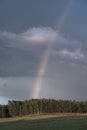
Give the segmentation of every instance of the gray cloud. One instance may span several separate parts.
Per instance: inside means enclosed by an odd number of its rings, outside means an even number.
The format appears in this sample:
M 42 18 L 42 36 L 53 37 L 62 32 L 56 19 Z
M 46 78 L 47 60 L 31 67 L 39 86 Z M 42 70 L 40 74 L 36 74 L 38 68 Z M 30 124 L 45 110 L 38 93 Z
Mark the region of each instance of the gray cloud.
M 58 61 L 54 58 L 53 62 L 50 58 L 50 62 L 49 60 L 50 68 L 48 64 L 48 66 L 45 73 L 49 75 L 49 79 L 43 79 L 41 93 L 40 92 L 40 97 L 51 97 L 59 99 L 59 98 L 66 99 L 70 99 L 85 100 L 87 99 L 87 95 L 86 93 L 87 89 L 86 85 L 87 87 L 87 81 L 86 83 L 87 75 L 87 67 L 86 67 L 82 65 L 77 64 L 70 62 L 72 63 L 65 61 L 67 62 L 60 60 L 62 61 Z
M 11 77 L 7 78 L 0 78 L 0 96 L 3 97 L 10 99 L 16 99 L 14 100 L 21 99 L 19 100 L 28 99 L 30 98 L 32 89 L 31 88 L 33 87 L 31 87 L 34 81 L 34 79 L 33 78 L 23 77 L 16 77 L 14 78 Z
M 78 0 L 74 1 L 72 0 L 72 4 L 70 6 L 68 10 L 68 8 L 66 0 L 62 1 L 55 0 L 55 2 L 52 0 L 39 0 L 35 1 L 29 0 L 13 0 L 15 1 L 10 0 L 8 1 L 4 0 L 0 0 L 0 102 L 3 102 L 9 99 L 25 99 L 31 96 L 33 86 L 35 83 L 35 78 L 39 69 L 40 63 L 42 60 L 43 53 L 45 56 L 45 51 L 50 43 L 51 44 L 49 48 L 48 58 L 43 71 L 43 76 L 41 77 L 40 84 L 41 82 L 39 97 L 55 98 L 82 99 L 87 99 L 87 53 L 87 16 L 87 6 L 86 2 Z M 60 28 L 58 33 L 53 28 L 59 29 L 58 27 Z
M 60 60 L 62 59 L 69 62 L 69 61 L 75 63 L 73 62 L 78 63 L 83 62 L 81 64 L 86 64 L 86 52 L 83 52 L 82 49 L 82 44 L 80 41 L 74 40 L 69 39 L 64 37 L 51 28 L 49 27 L 41 27 L 37 28 L 33 28 L 23 32 L 23 33 L 18 34 L 9 32 L 4 32 L 0 31 L 0 65 L 1 63 L 0 72 L 0 76 L 2 77 L 7 76 L 5 77 L 12 76 L 28 76 L 32 77 L 35 76 L 41 60 L 43 54 L 48 44 L 52 44 L 50 45 L 51 47 L 49 55 L 50 54 L 49 58 L 52 54 L 51 60 L 53 56 L 54 57 L 58 57 L 58 61 L 60 58 Z M 84 49 L 84 46 L 83 47 Z
M 79 49 L 73 52 L 71 52 L 67 50 L 63 50 L 59 51 L 59 54 L 66 57 L 66 56 L 74 59 L 84 59 L 85 57 L 83 53 L 82 54 L 80 47 Z
M 33 28 L 26 31 L 22 33 L 18 34 L 13 33 L 9 32 L 0 32 L 0 97 L 4 97 L 6 101 L 6 99 L 14 99 L 18 100 L 18 99 L 22 100 L 24 99 L 31 98 L 33 87 L 37 74 L 42 57 L 43 54 L 47 48 L 48 44 L 50 44 L 50 47 L 48 59 L 44 72 L 43 77 L 41 77 L 41 85 L 40 90 L 39 97 L 43 98 L 44 97 L 74 99 L 85 99 L 87 98 L 86 94 L 87 88 L 86 89 L 87 83 L 86 81 L 87 77 L 87 54 L 85 46 L 82 42 L 77 40 L 65 37 L 63 35 L 48 27 L 42 27 L 40 28 Z
M 85 59 L 85 57 L 84 53 L 82 53 L 80 48 L 74 51 L 70 51 L 66 49 L 63 49 L 58 51 L 54 51 L 55 56 L 56 55 L 60 55 L 62 57 L 69 58 L 77 60 L 81 60 Z

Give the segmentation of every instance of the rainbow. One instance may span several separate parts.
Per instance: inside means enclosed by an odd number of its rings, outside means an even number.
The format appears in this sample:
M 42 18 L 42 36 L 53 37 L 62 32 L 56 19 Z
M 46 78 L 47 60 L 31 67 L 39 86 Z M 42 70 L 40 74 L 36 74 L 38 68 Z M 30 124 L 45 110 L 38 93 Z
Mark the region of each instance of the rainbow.
M 44 74 L 46 67 L 49 57 L 49 52 L 51 49 L 53 43 L 56 37 L 56 36 L 52 38 L 54 39 L 49 40 L 47 46 L 47 47 L 42 56 L 42 58 L 38 68 L 35 80 L 33 86 L 31 96 L 31 98 L 35 99 L 33 98 L 39 98 L 39 94 L 41 89 L 42 78 Z M 60 19 L 58 21 L 56 26 L 55 27 L 55 31 L 58 32 L 59 32 L 60 29 L 63 24 L 66 17 L 68 13 L 72 3 L 72 0 L 69 0 L 67 4 L 65 6 L 62 12 L 61 11 Z

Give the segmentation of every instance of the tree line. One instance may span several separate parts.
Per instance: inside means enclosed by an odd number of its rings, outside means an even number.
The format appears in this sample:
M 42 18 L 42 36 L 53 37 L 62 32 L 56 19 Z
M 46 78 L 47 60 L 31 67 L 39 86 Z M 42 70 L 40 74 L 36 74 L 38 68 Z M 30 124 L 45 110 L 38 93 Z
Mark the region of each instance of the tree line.
M 68 112 L 73 113 L 87 113 L 87 101 L 78 101 L 72 100 L 74 101 L 70 100 L 63 100 L 47 99 L 30 99 L 32 100 L 19 101 L 11 100 L 13 101 L 8 101 L 8 104 L 6 105 L 0 105 L 0 117 L 12 117 L 21 116 L 33 114 L 37 114 L 50 113 L 70 113 Z

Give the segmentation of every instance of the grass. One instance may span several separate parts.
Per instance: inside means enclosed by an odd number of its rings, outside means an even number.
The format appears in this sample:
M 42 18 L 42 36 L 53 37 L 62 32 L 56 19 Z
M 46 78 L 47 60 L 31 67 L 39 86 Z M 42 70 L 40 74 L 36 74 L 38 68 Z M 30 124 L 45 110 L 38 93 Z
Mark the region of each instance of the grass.
M 86 130 L 87 128 L 87 116 L 64 116 L 58 117 L 58 115 L 54 114 L 56 115 L 47 115 L 35 116 L 37 115 L 33 116 L 29 116 L 20 118 L 14 118 L 10 119 L 12 118 L 6 120 L 6 119 L 1 120 L 2 122 L 0 124 L 0 130 Z

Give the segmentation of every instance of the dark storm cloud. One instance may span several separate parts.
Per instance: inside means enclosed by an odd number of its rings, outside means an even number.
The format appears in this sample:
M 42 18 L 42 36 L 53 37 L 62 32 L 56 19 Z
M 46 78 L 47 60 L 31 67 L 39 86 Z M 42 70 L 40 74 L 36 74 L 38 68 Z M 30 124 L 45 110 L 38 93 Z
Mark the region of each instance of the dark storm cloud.
M 0 32 L 0 58 L 1 56 L 0 61 L 1 65 L 0 70 L 0 74 L 1 78 L 3 76 L 28 76 L 32 77 L 36 75 L 37 69 L 40 63 L 41 58 L 44 48 L 46 48 L 43 43 L 45 42 L 54 35 L 54 31 L 53 33 L 52 30 L 48 28 L 49 29 L 42 28 L 44 29 L 37 28 L 35 29 L 31 29 L 26 32 L 22 33 L 23 34 L 18 34 L 18 35 L 14 33 L 4 32 Z
M 63 2 L 55 0 L 56 1 L 50 0 L 39 0 L 35 1 L 29 0 L 14 0 L 16 1 L 10 0 L 8 1 L 4 0 L 0 0 L 0 30 L 8 30 L 10 32 L 16 32 L 18 33 L 23 31 L 27 29 L 28 28 L 32 27 L 45 26 L 55 26 L 56 22 L 60 16 L 60 13 L 63 9 L 66 4 L 67 4 L 68 0 L 63 0 Z
M 42 27 L 38 28 L 33 28 L 23 32 L 19 34 L 7 32 L 0 32 L 0 76 L 2 77 L 7 76 L 28 76 L 32 77 L 35 76 L 41 60 L 43 53 L 47 47 L 47 44 L 52 44 L 52 47 L 50 51 L 50 55 L 52 55 L 52 57 L 57 57 L 58 59 L 62 59 L 79 63 L 82 62 L 83 64 L 87 62 L 86 59 L 87 59 L 86 55 L 87 55 L 86 53 L 82 51 L 82 43 L 76 40 L 71 40 L 64 37 L 58 33 L 54 30 L 48 27 Z
M 51 44 L 51 47 L 49 51 L 49 55 L 45 70 L 44 71 L 43 77 L 41 77 L 41 88 L 39 96 L 40 98 L 47 97 L 69 99 L 86 99 L 86 87 L 87 83 L 86 82 L 87 76 L 86 71 L 87 73 L 87 54 L 86 49 L 84 45 L 81 41 L 69 38 L 70 37 L 65 37 L 61 34 L 56 32 L 56 31 L 49 27 L 40 27 L 36 28 L 32 28 L 27 30 L 22 33 L 16 34 L 17 33 L 5 32 L 1 31 L 0 34 L 0 87 L 0 96 L 8 99 L 12 99 L 21 100 L 31 98 L 33 87 L 35 83 L 35 78 L 37 75 L 38 68 L 42 59 L 41 59 L 44 52 L 47 48 L 47 44 Z M 78 94 L 78 89 L 80 90 Z
M 67 5 L 70 0 L 13 0 L 0 0 L 0 100 L 13 99 L 19 100 L 31 98 L 33 87 L 35 84 L 37 73 L 43 54 L 47 47 L 47 44 L 52 44 L 51 49 L 49 49 L 49 54 L 47 62 L 45 67 L 43 71 L 44 73 L 40 80 L 40 92 L 38 97 L 46 98 L 50 98 L 77 99 L 87 99 L 87 68 L 87 10 L 87 0 L 71 0 L 71 3 L 67 12 L 64 10 L 67 6 Z M 61 22 L 60 30 L 57 29 L 57 25 Z M 61 21 L 62 14 L 67 15 Z M 58 34 L 54 29 L 54 28 L 59 32 Z

